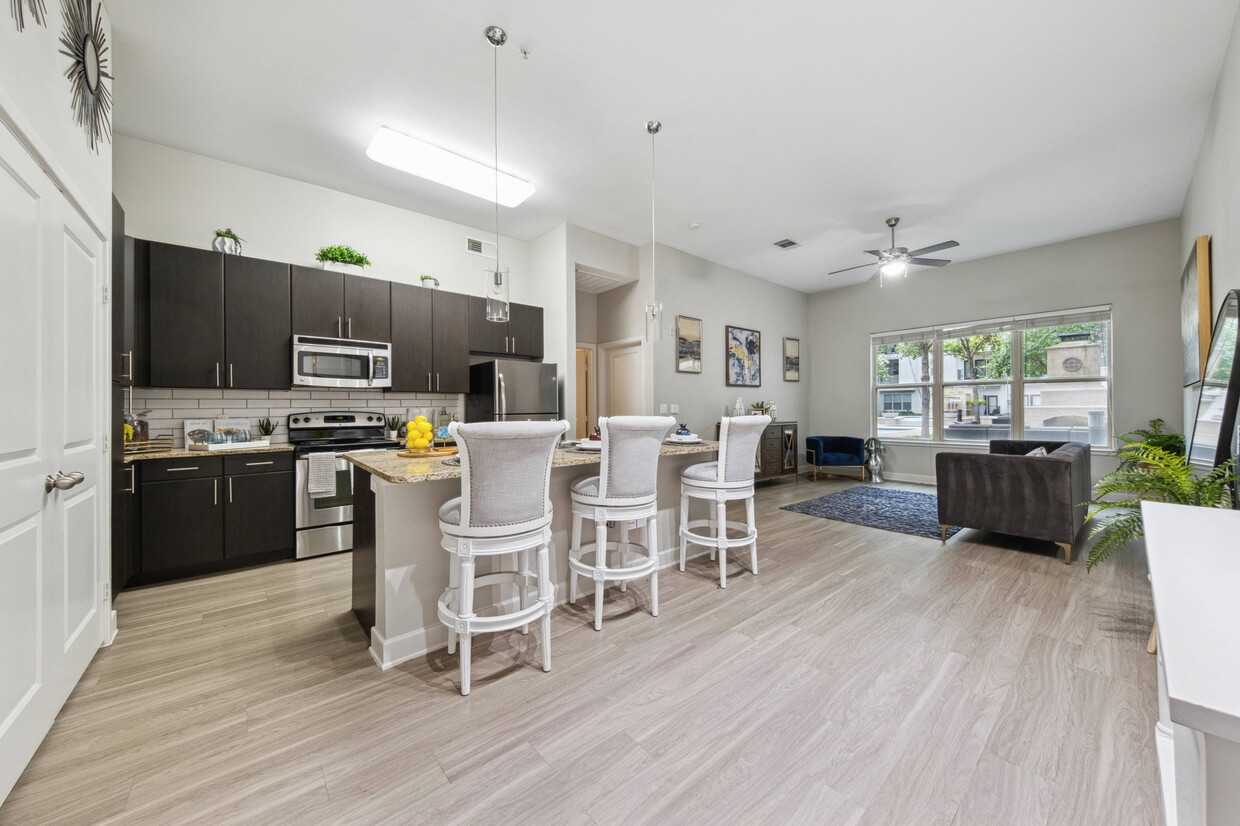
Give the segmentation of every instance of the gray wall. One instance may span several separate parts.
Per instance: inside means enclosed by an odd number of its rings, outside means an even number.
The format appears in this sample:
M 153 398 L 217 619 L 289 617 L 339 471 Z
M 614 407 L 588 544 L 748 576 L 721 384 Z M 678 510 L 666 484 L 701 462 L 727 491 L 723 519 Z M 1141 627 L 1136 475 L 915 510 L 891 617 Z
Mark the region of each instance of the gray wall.
M 804 293 L 756 278 L 671 248 L 660 246 L 658 252 L 658 294 L 663 304 L 666 322 L 662 340 L 653 347 L 653 368 L 655 413 L 661 404 L 679 404 L 681 412 L 676 417 L 706 438 L 714 438 L 714 425 L 739 395 L 747 405 L 762 399 L 776 402 L 779 420 L 800 422 L 800 436 L 805 436 L 809 413 L 810 385 L 807 369 L 808 303 Z M 761 331 L 761 387 L 727 387 L 725 381 L 725 325 Z M 680 314 L 702 319 L 702 373 L 698 374 L 676 373 L 675 316 Z M 802 381 L 796 382 L 783 381 L 782 352 L 784 336 L 802 339 Z
M 1113 429 L 1117 434 L 1133 429 L 1159 415 L 1177 430 L 1182 427 L 1179 319 L 1180 221 L 1175 219 L 958 264 L 939 270 L 916 269 L 904 281 L 881 288 L 874 282 L 812 295 L 808 312 L 813 321 L 807 365 L 811 377 L 810 428 L 802 434 L 869 436 L 871 427 L 869 334 L 877 332 L 1105 304 L 1113 306 Z M 934 456 L 938 451 L 963 449 L 955 444 L 946 447 L 923 444 L 889 445 L 885 459 L 892 477 L 931 483 L 934 475 Z M 1095 453 L 1092 469 L 1096 478 L 1114 466 L 1114 461 Z
M 1240 56 L 1240 15 L 1233 26 L 1229 47 L 1215 92 L 1214 100 L 1183 209 L 1179 251 L 1181 268 L 1186 260 L 1195 238 L 1201 235 L 1211 235 L 1212 317 L 1216 315 L 1227 292 L 1240 287 L 1240 150 Z M 1190 422 L 1195 415 L 1196 393 L 1193 389 L 1184 391 L 1185 419 Z
M 576 317 L 575 321 L 576 331 L 576 343 L 598 344 L 598 295 L 591 293 L 577 292 L 575 298 Z

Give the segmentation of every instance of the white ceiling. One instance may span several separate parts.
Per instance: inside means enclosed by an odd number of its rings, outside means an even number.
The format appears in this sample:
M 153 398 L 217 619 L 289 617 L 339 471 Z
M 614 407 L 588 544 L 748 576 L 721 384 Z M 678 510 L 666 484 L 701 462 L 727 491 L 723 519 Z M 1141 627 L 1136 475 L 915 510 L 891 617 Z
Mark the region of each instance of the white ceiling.
M 800 290 L 815 291 L 865 280 L 870 268 L 828 278 L 826 272 L 866 262 L 861 250 L 889 246 L 884 217 L 901 216 L 898 243 L 911 249 L 954 238 L 961 246 L 942 255 L 963 261 L 1179 215 L 1239 0 L 1051 0 L 1017 3 L 952 0 L 717 2 L 554 0 L 451 2 L 284 0 L 106 0 L 115 27 L 115 125 L 118 132 L 474 226 L 492 227 L 493 205 L 376 164 L 364 152 L 377 127 L 385 125 L 487 162 L 492 156 L 492 50 L 481 34 L 488 24 L 503 25 L 510 37 L 499 56 L 499 167 L 536 184 L 536 194 L 518 208 L 501 210 L 502 233 L 529 241 L 564 221 L 638 245 L 650 242 L 648 118 L 664 122 L 658 142 L 658 242 Z M 791 251 L 771 246 L 785 237 L 802 244 Z

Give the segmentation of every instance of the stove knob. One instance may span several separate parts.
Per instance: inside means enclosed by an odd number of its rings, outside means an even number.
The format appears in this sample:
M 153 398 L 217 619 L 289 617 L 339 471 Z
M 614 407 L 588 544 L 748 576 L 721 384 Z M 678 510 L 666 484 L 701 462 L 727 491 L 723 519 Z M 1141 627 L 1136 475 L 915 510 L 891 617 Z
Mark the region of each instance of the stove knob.
M 367 416 L 367 421 L 373 421 L 374 416 Z
M 299 420 L 297 417 L 293 417 L 291 420 L 293 424 L 294 423 L 295 424 L 299 422 Z

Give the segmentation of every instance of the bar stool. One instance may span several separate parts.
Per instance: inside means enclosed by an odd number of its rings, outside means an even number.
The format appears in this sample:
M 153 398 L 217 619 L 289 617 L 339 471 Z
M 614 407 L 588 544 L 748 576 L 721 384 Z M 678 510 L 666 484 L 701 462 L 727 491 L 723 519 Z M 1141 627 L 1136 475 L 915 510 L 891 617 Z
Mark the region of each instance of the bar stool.
M 460 641 L 461 695 L 470 693 L 471 642 L 474 635 L 522 627 L 527 632 L 530 621 L 542 619 L 543 671 L 550 671 L 550 617 L 554 602 L 554 587 L 549 564 L 552 512 L 549 494 L 550 475 L 555 448 L 569 425 L 565 422 L 522 422 L 450 423 L 449 431 L 459 447 L 462 495 L 446 502 L 439 510 L 439 525 L 442 535 L 441 547 L 451 555 L 449 585 L 438 602 L 438 617 L 448 628 L 448 654 L 454 653 Z M 493 585 L 514 585 L 519 593 L 519 607 L 500 605 L 501 614 L 476 615 L 474 589 Z M 518 562 L 514 570 L 497 570 L 476 576 L 474 558 L 514 554 Z M 530 569 L 530 553 L 537 550 L 537 572 Z M 537 596 L 531 605 L 531 587 Z
M 573 522 L 569 562 L 569 602 L 576 604 L 578 575 L 592 579 L 595 587 L 594 628 L 601 631 L 603 596 L 607 581 L 618 582 L 625 591 L 629 581 L 649 577 L 651 584 L 651 614 L 658 616 L 657 474 L 661 443 L 676 421 L 672 417 L 619 416 L 598 419 L 602 437 L 600 475 L 577 479 L 571 487 Z M 620 528 L 620 541 L 607 541 L 607 526 L 608 522 L 643 522 L 643 544 L 628 541 L 628 527 Z M 581 543 L 584 520 L 591 520 L 595 527 L 595 543 L 583 548 Z M 608 567 L 607 554 L 615 552 L 615 567 Z M 585 562 L 584 556 L 592 556 L 592 562 Z
M 754 517 L 754 478 L 757 447 L 765 428 L 771 421 L 770 416 L 723 417 L 721 421 L 719 454 L 716 462 L 694 464 L 684 469 L 681 474 L 680 543 L 679 569 L 683 572 L 685 568 L 687 542 L 709 547 L 712 561 L 718 554 L 721 588 L 726 588 L 727 580 L 726 565 L 728 548 L 750 546 L 750 571 L 757 575 L 756 528 Z M 709 519 L 688 521 L 690 498 L 714 501 L 714 508 Z M 746 523 L 726 521 L 726 502 L 741 499 L 746 502 Z M 745 536 L 728 539 L 727 528 L 745 531 Z M 709 528 L 709 535 L 694 531 L 704 527 Z

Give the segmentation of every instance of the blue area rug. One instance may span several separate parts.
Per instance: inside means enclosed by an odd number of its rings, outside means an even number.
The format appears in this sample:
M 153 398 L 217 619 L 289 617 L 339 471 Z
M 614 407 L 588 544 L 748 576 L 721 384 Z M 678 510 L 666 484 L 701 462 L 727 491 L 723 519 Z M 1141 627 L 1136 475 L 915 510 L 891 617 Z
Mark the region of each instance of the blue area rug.
M 933 494 L 859 485 L 836 493 L 782 507 L 782 509 L 824 518 L 936 539 L 940 538 L 941 527 L 938 521 L 937 496 Z M 953 526 L 948 532 L 948 538 L 961 529 Z

